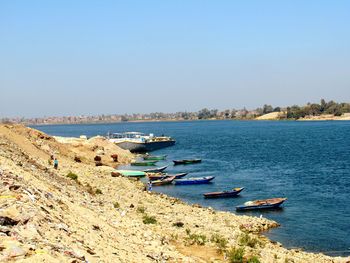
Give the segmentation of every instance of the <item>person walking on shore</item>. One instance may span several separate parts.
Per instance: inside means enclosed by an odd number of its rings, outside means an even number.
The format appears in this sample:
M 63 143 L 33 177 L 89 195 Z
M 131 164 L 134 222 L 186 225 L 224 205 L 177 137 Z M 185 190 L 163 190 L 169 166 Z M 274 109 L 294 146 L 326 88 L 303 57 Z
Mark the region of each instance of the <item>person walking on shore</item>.
M 151 192 L 152 190 L 152 182 L 153 181 L 149 180 L 148 185 L 148 191 Z
M 58 169 L 58 161 L 56 157 L 54 160 L 54 169 Z

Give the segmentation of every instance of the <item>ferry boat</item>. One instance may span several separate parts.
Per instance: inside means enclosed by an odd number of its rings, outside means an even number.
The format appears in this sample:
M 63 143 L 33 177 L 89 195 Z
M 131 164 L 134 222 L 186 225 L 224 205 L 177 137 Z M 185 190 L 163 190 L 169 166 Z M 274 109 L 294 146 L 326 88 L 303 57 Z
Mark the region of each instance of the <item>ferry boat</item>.
M 148 152 L 167 147 L 171 146 L 175 144 L 175 140 L 173 138 L 166 136 L 154 136 L 154 134 L 145 135 L 144 133 L 138 132 L 127 132 L 123 133 L 113 133 L 108 135 L 109 140 L 117 145 L 122 148 L 128 150 L 132 152 Z

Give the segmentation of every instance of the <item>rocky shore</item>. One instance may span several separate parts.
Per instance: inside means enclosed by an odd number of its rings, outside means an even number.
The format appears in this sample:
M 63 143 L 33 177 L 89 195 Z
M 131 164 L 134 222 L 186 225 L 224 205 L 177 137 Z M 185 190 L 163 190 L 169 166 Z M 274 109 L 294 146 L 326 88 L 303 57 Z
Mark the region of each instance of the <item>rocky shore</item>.
M 19 262 L 349 262 L 350 258 L 334 258 L 320 254 L 307 253 L 299 250 L 288 250 L 262 236 L 262 232 L 279 225 L 275 222 L 262 218 L 239 216 L 226 212 L 219 212 L 209 208 L 203 208 L 198 205 L 189 205 L 177 199 L 165 195 L 147 192 L 141 182 L 115 176 L 113 166 L 130 162 L 134 155 L 117 147 L 101 137 L 69 141 L 52 137 L 38 131 L 18 125 L 1 125 L 0 133 L 0 262 L 14 261 Z M 58 157 L 59 165 L 57 170 L 53 169 L 50 156 Z M 110 157 L 117 154 L 118 160 Z M 100 166 L 96 166 L 96 155 Z

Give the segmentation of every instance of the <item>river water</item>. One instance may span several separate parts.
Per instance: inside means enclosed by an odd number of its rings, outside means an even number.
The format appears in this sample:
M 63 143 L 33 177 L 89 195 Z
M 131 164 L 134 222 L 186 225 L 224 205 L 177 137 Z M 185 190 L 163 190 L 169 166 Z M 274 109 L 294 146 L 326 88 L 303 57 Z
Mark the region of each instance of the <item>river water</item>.
M 157 122 L 78 125 L 51 125 L 34 127 L 51 135 L 66 136 L 79 136 L 83 134 L 88 136 L 105 135 L 109 132 L 137 131 L 159 135 L 164 134 L 174 137 L 177 142 L 175 146 L 156 151 L 154 154 L 168 154 L 168 160 L 158 164 L 162 165 L 169 164 L 168 172 L 190 172 L 190 176 L 203 176 L 212 175 L 216 177 L 213 183 L 207 185 L 154 187 L 154 190 L 182 199 L 189 203 L 197 203 L 217 209 L 235 213 L 235 206 L 250 200 L 277 197 L 288 197 L 282 210 L 261 212 L 249 212 L 243 214 L 255 216 L 263 216 L 277 221 L 282 226 L 265 233 L 269 238 L 280 242 L 287 247 L 299 247 L 309 251 L 321 252 L 331 255 L 350 255 L 350 207 L 348 203 L 350 195 L 350 121 L 301 122 L 289 121 L 194 121 L 192 122 Z M 233 187 L 246 187 L 239 198 L 208 200 L 201 195 L 205 192 L 229 189 Z M 204 159 L 200 164 L 181 166 L 173 166 L 171 161 L 175 159 L 194 158 Z

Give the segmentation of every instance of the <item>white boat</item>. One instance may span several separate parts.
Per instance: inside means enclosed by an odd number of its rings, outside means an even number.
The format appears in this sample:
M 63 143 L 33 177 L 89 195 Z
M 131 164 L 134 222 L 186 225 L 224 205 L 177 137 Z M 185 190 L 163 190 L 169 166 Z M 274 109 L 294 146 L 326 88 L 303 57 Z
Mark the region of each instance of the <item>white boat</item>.
M 154 136 L 154 134 L 145 135 L 144 133 L 136 132 L 126 132 L 124 133 L 117 133 L 107 134 L 110 141 L 116 144 L 120 147 L 124 149 L 130 150 L 132 152 L 147 152 L 174 145 L 176 141 L 170 137 L 164 136 Z

